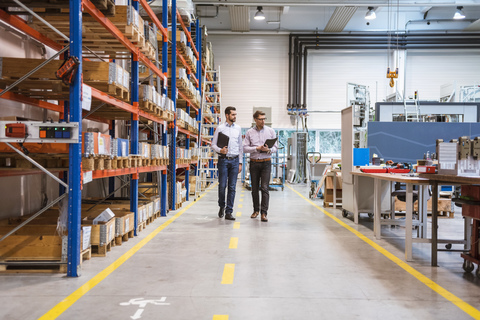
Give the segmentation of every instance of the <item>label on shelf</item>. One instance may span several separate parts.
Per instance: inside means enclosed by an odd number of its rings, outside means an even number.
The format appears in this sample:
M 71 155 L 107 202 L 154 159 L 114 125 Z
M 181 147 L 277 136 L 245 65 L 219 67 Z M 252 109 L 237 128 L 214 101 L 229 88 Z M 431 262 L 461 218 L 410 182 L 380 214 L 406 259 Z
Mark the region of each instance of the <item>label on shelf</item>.
M 85 184 L 91 182 L 93 179 L 92 171 L 87 171 L 89 172 L 83 172 L 83 184 Z
M 82 84 L 82 109 L 89 111 L 91 110 L 92 95 L 91 88 L 90 86 Z

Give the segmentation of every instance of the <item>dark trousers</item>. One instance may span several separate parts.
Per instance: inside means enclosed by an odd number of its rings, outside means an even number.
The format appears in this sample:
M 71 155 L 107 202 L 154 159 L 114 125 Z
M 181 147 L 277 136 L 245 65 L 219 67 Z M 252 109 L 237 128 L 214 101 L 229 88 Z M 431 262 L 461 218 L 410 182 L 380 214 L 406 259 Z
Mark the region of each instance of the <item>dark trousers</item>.
M 219 182 L 218 193 L 218 204 L 220 208 L 225 208 L 225 213 L 232 213 L 233 211 L 234 202 L 236 190 L 236 185 L 239 167 L 239 159 L 238 157 L 234 159 L 219 158 L 217 167 L 218 167 Z M 227 200 L 225 204 L 225 191 L 228 184 L 228 189 Z
M 269 185 L 271 170 L 271 161 L 260 162 L 256 162 L 250 161 L 250 170 L 253 202 L 254 212 L 259 212 L 263 214 L 267 215 L 269 204 Z M 260 190 L 262 195 L 261 200 L 261 205 L 259 198 L 259 192 Z

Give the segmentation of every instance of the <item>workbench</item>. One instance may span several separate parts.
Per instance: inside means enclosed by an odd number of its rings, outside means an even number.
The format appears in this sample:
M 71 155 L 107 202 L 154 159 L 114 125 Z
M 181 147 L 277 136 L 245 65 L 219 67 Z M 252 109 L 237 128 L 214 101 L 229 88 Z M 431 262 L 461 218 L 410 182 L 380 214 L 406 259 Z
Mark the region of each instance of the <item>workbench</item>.
M 381 225 L 405 225 L 405 261 L 412 261 L 412 242 L 431 242 L 427 237 L 427 196 L 429 179 L 421 177 L 411 176 L 404 174 L 370 173 L 366 173 L 355 171 L 350 173 L 354 176 L 354 184 L 358 177 L 367 177 L 374 180 L 374 202 L 373 206 L 374 226 L 374 235 L 376 239 L 381 239 Z M 390 214 L 392 219 L 382 219 L 381 200 L 382 191 L 381 186 L 381 181 L 400 182 L 406 184 L 406 212 L 405 221 L 400 221 L 394 218 L 394 207 L 391 203 Z M 413 185 L 420 185 L 418 194 L 419 208 L 419 220 L 413 221 Z M 413 233 L 412 229 L 414 225 L 418 227 L 418 238 L 413 239 Z M 354 203 L 358 202 L 358 188 L 354 188 Z M 354 216 L 358 221 L 358 208 L 354 208 Z
M 464 240 L 438 240 L 438 210 L 437 206 L 438 192 L 438 185 L 476 185 L 480 184 L 480 177 L 472 177 L 452 175 L 434 174 L 421 174 L 418 176 L 429 180 L 432 186 L 432 237 L 431 241 L 432 243 L 431 262 L 432 266 L 437 266 L 437 255 L 438 251 L 444 251 L 444 249 L 438 249 L 438 243 L 444 243 L 447 241 L 450 243 L 464 244 L 464 250 L 448 250 L 451 251 L 458 251 L 462 252 L 467 251 L 470 247 L 471 243 L 472 227 L 471 229 L 472 217 L 464 216 L 465 221 L 464 222 L 465 227 L 464 236 Z M 465 258 L 464 254 L 461 255 Z

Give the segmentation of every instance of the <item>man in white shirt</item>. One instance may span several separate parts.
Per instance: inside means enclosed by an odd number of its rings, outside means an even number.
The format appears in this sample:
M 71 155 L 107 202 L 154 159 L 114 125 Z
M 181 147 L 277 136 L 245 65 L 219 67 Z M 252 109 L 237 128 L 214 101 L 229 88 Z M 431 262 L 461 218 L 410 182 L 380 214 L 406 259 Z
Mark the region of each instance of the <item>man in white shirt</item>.
M 230 220 L 236 220 L 232 215 L 236 190 L 237 175 L 241 172 L 242 166 L 241 162 L 243 158 L 242 138 L 241 127 L 235 124 L 237 112 L 235 107 L 230 106 L 225 109 L 226 122 L 218 126 L 214 134 L 212 141 L 212 149 L 219 154 L 218 159 L 218 173 L 219 177 L 218 196 L 218 204 L 220 208 L 218 215 L 221 219 L 225 214 L 225 219 Z M 220 132 L 229 137 L 228 145 L 221 148 L 218 145 Z M 228 189 L 227 200 L 225 203 L 225 190 L 228 184 Z

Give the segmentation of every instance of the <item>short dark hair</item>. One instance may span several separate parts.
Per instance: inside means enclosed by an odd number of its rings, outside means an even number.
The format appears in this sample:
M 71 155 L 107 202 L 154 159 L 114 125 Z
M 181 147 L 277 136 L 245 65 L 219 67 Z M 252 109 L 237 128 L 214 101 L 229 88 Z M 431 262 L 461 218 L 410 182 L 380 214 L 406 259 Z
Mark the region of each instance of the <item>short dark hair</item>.
M 265 115 L 265 112 L 261 111 L 262 110 L 257 110 L 254 114 L 254 116 L 253 114 L 254 119 L 259 119 L 257 118 L 261 115 Z
M 229 115 L 231 112 L 232 111 L 236 111 L 236 108 L 232 106 L 227 106 L 229 107 L 225 108 L 225 115 Z

